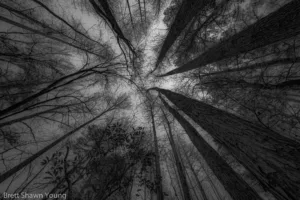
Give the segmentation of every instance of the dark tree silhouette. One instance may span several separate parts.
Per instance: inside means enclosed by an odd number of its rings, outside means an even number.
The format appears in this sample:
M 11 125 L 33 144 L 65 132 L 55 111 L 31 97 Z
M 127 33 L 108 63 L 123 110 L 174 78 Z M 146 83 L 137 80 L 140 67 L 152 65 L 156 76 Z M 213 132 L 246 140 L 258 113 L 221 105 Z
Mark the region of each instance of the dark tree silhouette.
M 182 117 L 176 110 L 169 106 L 165 100 L 162 97 L 160 98 L 164 105 L 182 126 L 195 146 L 204 158 L 219 180 L 223 183 L 225 188 L 229 192 L 233 199 L 237 200 L 242 199 L 262 199 L 239 175 L 235 173 L 231 167 L 226 163 L 212 147 L 208 144 L 206 142 L 192 126 L 189 122 Z M 157 89 L 157 91 L 161 92 L 161 89 Z
M 285 39 L 288 39 L 299 34 L 300 30 L 299 26 L 300 22 L 300 2 L 296 0 L 291 1 L 293 2 L 288 3 L 276 11 L 261 19 L 247 28 L 242 31 L 223 41 L 211 48 L 193 60 L 183 65 L 178 68 L 166 73 L 160 76 L 167 76 L 188 71 L 193 69 L 200 68 L 208 64 L 215 62 L 253 50 Z
M 298 143 L 290 139 L 286 138 L 271 130 L 254 123 L 252 123 L 234 115 L 226 112 L 204 103 L 164 89 L 153 88 L 163 94 L 182 111 L 190 117 L 220 143 L 226 146 L 236 159 L 240 161 L 261 183 L 266 188 L 278 199 L 296 199 L 298 195 L 299 181 L 300 151 Z

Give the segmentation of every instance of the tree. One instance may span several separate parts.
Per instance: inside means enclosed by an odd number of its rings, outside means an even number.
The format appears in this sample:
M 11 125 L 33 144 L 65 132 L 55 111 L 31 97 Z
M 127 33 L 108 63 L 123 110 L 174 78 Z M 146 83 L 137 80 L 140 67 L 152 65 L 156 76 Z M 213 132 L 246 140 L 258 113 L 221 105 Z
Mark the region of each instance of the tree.
M 183 190 L 184 198 L 186 200 L 191 200 L 191 196 L 189 190 L 185 174 L 183 170 L 183 167 L 179 157 L 178 154 L 175 144 L 174 140 L 170 123 L 163 109 L 161 109 L 161 111 L 163 114 L 165 122 L 166 123 L 168 128 L 165 127 L 165 129 L 168 135 L 169 141 L 171 145 L 172 150 L 175 160 L 176 166 L 179 176 L 181 185 Z
M 253 64 L 243 67 L 230 69 L 222 71 L 213 72 L 206 74 L 200 76 L 203 77 L 212 75 L 227 74 L 233 72 L 239 72 L 247 70 L 253 70 L 265 68 L 275 67 L 276 65 L 289 64 L 294 64 L 300 62 L 300 58 L 296 57 L 298 58 L 286 58 L 273 60 L 260 63 L 257 63 Z
M 167 52 L 181 33 L 190 22 L 195 16 L 195 15 L 201 11 L 208 5 L 210 1 L 206 0 L 202 0 L 200 1 L 196 0 L 192 0 L 188 1 L 184 0 L 180 6 L 178 11 L 173 22 L 167 35 L 166 38 L 163 43 L 161 48 L 154 68 L 153 71 L 155 71 L 160 63 L 161 63 Z
M 158 143 L 156 130 L 154 118 L 153 108 L 152 106 L 154 105 L 150 105 L 150 110 L 151 120 L 153 132 L 154 139 L 155 153 L 156 173 L 157 190 L 157 196 L 158 200 L 163 200 L 164 198 L 162 184 L 162 179 L 160 165 L 159 156 Z
M 105 20 L 106 23 L 110 25 L 111 29 L 115 32 L 117 36 L 117 40 L 121 39 L 121 40 L 125 42 L 125 43 L 132 53 L 136 53 L 135 52 L 131 43 L 124 35 L 115 18 L 116 17 L 114 17 L 109 4 L 108 1 L 104 0 L 100 0 L 98 1 L 102 8 L 102 9 L 99 7 L 97 3 L 93 0 L 89 0 L 89 1 L 92 5 L 98 15 Z
M 99 140 L 92 150 L 97 152 L 92 153 L 92 157 L 97 158 L 92 160 L 87 166 L 89 170 L 88 177 L 86 180 L 86 186 L 81 190 L 83 194 L 89 191 L 88 188 L 92 189 L 94 193 L 91 199 L 106 199 L 113 195 L 118 197 L 117 191 L 127 190 L 133 180 L 133 177 L 130 173 L 130 171 L 135 171 L 134 169 L 147 152 L 144 148 L 144 143 L 145 133 L 142 127 L 131 127 L 131 125 L 123 123 L 113 123 L 103 130 L 104 135 L 103 139 Z M 118 153 L 118 148 L 122 148 L 125 150 L 122 152 Z M 96 132 L 93 137 L 99 137 Z
M 65 154 L 62 150 L 54 153 L 50 159 L 47 157 L 42 161 L 41 165 L 51 165 L 43 178 L 42 183 L 39 183 L 46 191 L 48 186 L 54 185 L 50 191 L 51 194 L 69 193 L 68 199 L 72 199 L 70 192 L 74 198 L 89 199 L 107 199 L 121 197 L 127 190 L 133 182 L 134 177 L 132 172 L 136 169 L 138 163 L 142 161 L 145 155 L 149 153 L 145 147 L 146 132 L 143 127 L 136 127 L 126 118 L 124 119 L 114 119 L 110 120 L 104 125 L 97 125 L 89 126 L 82 136 L 73 141 L 67 142 L 67 149 Z M 79 182 L 75 180 L 81 179 Z
M 262 185 L 278 199 L 296 199 L 299 186 L 299 174 L 298 169 L 300 162 L 298 143 L 282 136 L 271 130 L 254 123 L 245 120 L 241 118 L 201 102 L 167 90 L 156 88 L 154 89 L 163 94 L 175 105 L 190 117 L 220 143 L 225 145 L 234 156 L 239 161 L 260 181 Z
M 195 178 L 199 189 L 201 193 L 204 200 L 208 200 L 208 199 L 199 179 L 196 172 L 195 171 L 192 165 L 190 160 L 185 151 L 183 147 L 182 150 L 182 151 L 185 157 L 185 159 L 187 163 Z
M 176 110 L 169 106 L 162 97 L 160 98 L 164 105 L 180 124 L 188 135 L 190 139 L 201 154 L 204 158 L 214 173 L 223 184 L 226 190 L 229 192 L 233 199 L 261 199 L 257 193 L 240 177 L 236 174 L 233 170 L 219 155 L 199 134 L 192 126 L 189 122 L 184 119 Z M 158 89 L 156 90 L 160 92 L 162 90 Z
M 223 59 L 238 55 L 255 49 L 260 48 L 273 43 L 299 35 L 300 11 L 300 5 L 299 1 L 295 1 L 288 3 L 276 11 L 261 19 L 247 28 L 242 31 L 223 41 L 211 48 L 199 56 L 195 59 L 161 76 L 167 76 L 188 71 L 193 69 L 200 68 L 208 64 L 223 60 Z
M 127 100 L 126 96 L 124 99 L 124 97 L 116 100 L 113 104 L 111 101 L 111 105 L 107 107 L 104 111 L 99 114 L 81 125 L 64 135 L 57 139 L 56 140 L 45 147 L 16 166 L 11 169 L 0 176 L 0 184 L 11 176 L 30 164 L 36 159 L 43 154 L 55 146 L 81 129 L 86 126 L 103 116 L 105 114 L 111 111 L 121 107 L 124 106 L 124 102 L 125 104 Z
M 67 45 L 75 48 L 76 49 L 80 50 L 84 52 L 88 52 L 89 53 L 100 57 L 104 59 L 105 59 L 104 55 L 102 55 L 96 52 L 90 50 L 84 47 L 79 46 L 81 45 L 74 44 L 71 42 L 65 41 L 64 39 L 52 36 L 46 33 L 45 30 L 48 30 L 46 29 L 41 31 L 37 29 L 35 29 L 20 23 L 2 16 L 0 16 L 0 20 L 5 22 L 14 26 L 16 26 L 26 31 L 29 31 L 35 34 L 38 34 L 42 36 L 56 41 Z M 7 8 L 7 6 L 4 7 Z M 12 10 L 10 9 L 9 9 L 10 11 Z M 42 24 L 41 24 L 42 26 L 44 25 Z

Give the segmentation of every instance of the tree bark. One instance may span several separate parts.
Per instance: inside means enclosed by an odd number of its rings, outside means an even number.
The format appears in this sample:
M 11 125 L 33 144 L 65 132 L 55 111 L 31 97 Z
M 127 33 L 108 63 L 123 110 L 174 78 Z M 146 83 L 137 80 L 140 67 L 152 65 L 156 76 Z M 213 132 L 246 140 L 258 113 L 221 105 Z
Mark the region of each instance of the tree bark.
M 221 42 L 208 50 L 195 59 L 161 76 L 167 76 L 188 71 L 193 69 L 200 68 L 208 64 L 212 63 L 244 53 L 248 52 L 255 49 L 260 48 L 273 43 L 296 36 L 300 33 L 300 1 L 296 0 L 291 1 L 293 2 L 288 3 L 276 11 L 261 19 L 247 28 L 240 32 Z
M 262 200 L 262 198 L 236 173 L 233 170 L 214 149 L 203 139 L 192 125 L 186 120 L 174 109 L 168 105 L 161 96 L 161 100 L 165 106 L 181 125 L 184 129 L 192 142 L 201 154 L 214 173 L 218 178 L 232 197 L 235 200 Z
M 197 193 L 194 186 L 193 187 L 193 182 L 189 174 L 188 173 L 187 169 L 185 167 L 185 172 L 188 179 L 190 183 L 191 190 L 192 190 L 195 196 L 196 200 L 200 200 L 198 197 Z
M 212 81 L 204 82 L 197 84 L 208 85 L 213 84 L 217 88 L 222 88 L 224 87 L 233 89 L 240 88 L 244 89 L 245 88 L 249 88 L 261 90 L 298 90 L 300 86 L 300 79 L 298 79 L 290 80 L 274 84 L 265 83 L 251 82 L 246 81 L 243 79 L 239 79 L 233 80 L 229 78 L 221 77 L 220 78 L 216 77 L 217 78 L 212 79 Z
M 171 26 L 167 36 L 163 43 L 156 62 L 154 70 L 151 72 L 154 72 L 162 61 L 168 51 L 181 33 L 190 22 L 196 15 L 199 11 L 203 9 L 210 1 L 208 0 L 184 0 L 180 7 L 180 8 L 175 17 L 174 21 Z
M 195 198 L 198 200 L 200 200 L 198 197 L 197 193 L 195 189 L 195 186 L 193 184 L 193 179 L 192 181 L 191 177 L 188 172 L 187 168 L 184 164 L 184 162 L 180 152 L 180 149 L 176 148 L 176 149 L 178 153 L 179 159 L 182 164 L 182 166 L 184 169 L 186 175 L 190 183 L 190 185 L 191 191 L 192 189 L 195 195 Z M 203 197 L 201 197 L 201 200 L 203 199 L 204 198 L 204 200 L 208 200 L 206 199 Z M 179 141 L 178 138 L 178 134 L 177 137 L 177 141 Z
M 117 22 L 116 18 L 115 18 L 111 9 L 108 1 L 106 0 L 98 0 L 99 4 L 102 6 L 103 10 L 96 4 L 95 0 L 89 0 L 89 2 L 90 2 L 97 13 L 101 18 L 104 18 L 105 22 L 109 24 L 111 28 L 117 35 L 117 39 L 120 38 L 127 46 L 130 50 L 131 52 L 135 54 L 135 52 L 131 43 L 124 35 L 120 27 Z
M 50 84 L 36 93 L 26 98 L 21 101 L 14 104 L 2 110 L 0 110 L 0 116 L 2 116 L 11 112 L 38 98 L 39 97 L 61 87 L 68 85 L 76 81 L 95 74 L 97 73 L 102 74 L 106 72 L 107 72 L 107 70 L 103 71 L 96 71 L 96 67 L 95 67 L 88 69 L 80 70 L 68 75 L 66 75 L 54 81 Z
M 155 125 L 153 110 L 152 106 L 150 109 L 152 125 L 154 140 L 155 149 L 155 153 L 156 173 L 156 178 L 155 182 L 157 183 L 157 200 L 163 200 L 164 198 L 162 185 L 161 176 L 162 178 L 161 174 L 159 154 L 158 147 L 157 135 Z
M 184 149 L 185 148 L 180 148 L 183 149 L 183 152 L 187 161 L 187 163 L 193 174 L 197 183 L 199 189 L 202 195 L 204 200 L 208 200 L 208 199 L 202 186 L 201 182 L 199 180 L 198 176 L 193 167 Z
M 170 171 L 167 163 L 166 165 L 167 171 L 169 175 L 170 179 L 171 185 L 174 191 L 174 195 L 176 196 L 177 200 L 179 200 L 175 187 L 173 183 L 173 182 Z
M 143 18 L 142 11 L 141 4 L 140 0 L 136 0 L 138 1 L 139 10 L 140 14 L 141 24 L 143 23 Z
M 156 90 L 165 95 L 170 101 L 191 118 L 212 136 L 215 140 L 224 145 L 234 156 L 240 162 L 258 179 L 265 189 L 269 191 L 279 200 L 286 200 L 290 199 L 297 200 L 300 195 L 300 152 L 299 143 L 284 137 L 269 129 L 253 123 L 204 103 L 167 90 L 157 88 Z
M 128 8 L 130 17 L 131 23 L 133 30 L 134 31 L 135 31 L 135 27 L 133 21 L 133 19 L 130 6 L 129 0 L 126 0 L 127 8 Z
M 201 77 L 209 76 L 214 75 L 225 74 L 233 72 L 238 72 L 246 70 L 253 70 L 265 68 L 271 67 L 279 65 L 290 64 L 299 63 L 300 61 L 300 57 L 295 57 L 297 58 L 286 58 L 273 60 L 259 63 L 257 63 L 243 67 L 230 69 L 221 71 L 213 72 L 206 74 L 201 75 Z
M 182 164 L 178 155 L 178 154 L 174 140 L 171 127 L 166 115 L 162 108 L 161 110 L 164 116 L 168 129 L 168 131 L 166 128 L 166 131 L 169 137 L 169 139 L 173 153 L 176 165 L 177 170 L 179 175 L 180 182 L 182 186 L 184 198 L 186 200 L 191 200 L 191 196 L 189 191 L 189 187 L 188 186 L 187 181 L 183 168 Z
M 214 192 L 218 199 L 218 200 L 222 200 L 222 198 L 214 183 L 212 181 L 209 175 L 205 169 L 204 170 L 204 166 L 203 168 L 200 162 L 200 168 L 203 169 L 206 175 L 206 177 L 208 180 Z

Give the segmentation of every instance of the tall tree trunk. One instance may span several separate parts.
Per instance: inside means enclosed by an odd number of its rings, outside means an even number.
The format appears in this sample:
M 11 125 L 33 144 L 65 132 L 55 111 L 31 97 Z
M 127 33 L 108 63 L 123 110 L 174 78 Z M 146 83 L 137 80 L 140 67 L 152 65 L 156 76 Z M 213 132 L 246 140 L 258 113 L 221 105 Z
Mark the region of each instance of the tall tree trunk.
M 79 70 L 73 73 L 64 76 L 59 78 L 59 79 L 53 81 L 53 82 L 34 94 L 33 94 L 18 102 L 2 110 L 0 110 L 0 115 L 5 117 L 1 117 L 0 120 L 2 120 L 5 118 L 11 116 L 4 116 L 5 115 L 15 110 L 17 110 L 21 107 L 33 101 L 42 96 L 55 90 L 66 86 L 72 84 L 77 81 L 96 74 L 103 74 L 109 71 L 110 70 L 98 71 L 96 66 L 93 67 L 88 69 Z M 14 112 L 12 115 L 15 114 Z
M 209 184 L 210 182 L 211 187 L 213 190 L 218 199 L 218 200 L 222 200 L 223 199 L 220 194 L 215 185 L 212 181 L 210 177 L 203 167 L 202 166 L 200 162 L 200 169 L 203 169 L 206 175 L 206 179 L 207 177 Z
M 183 39 L 179 45 L 177 46 L 179 47 L 183 45 L 185 46 L 184 50 L 182 52 L 186 51 L 186 52 L 193 47 L 193 45 L 195 42 L 196 37 L 200 31 L 202 31 L 203 28 L 206 27 L 214 21 L 221 13 L 224 10 L 225 6 L 232 0 L 221 0 L 223 1 L 219 2 L 217 6 L 215 7 L 213 12 L 208 16 L 206 18 L 204 22 L 198 25 L 197 29 L 194 30 L 188 29 L 184 32 L 186 33 Z M 194 28 L 194 21 L 198 20 L 197 17 L 190 23 L 190 28 Z M 186 44 L 187 42 L 188 40 L 188 45 Z M 188 35 L 188 39 L 187 41 L 187 37 Z
M 132 178 L 132 182 L 131 182 L 129 187 L 128 188 L 127 192 L 125 193 L 127 193 L 126 198 L 126 200 L 131 200 L 132 196 L 132 191 L 134 183 L 135 168 L 132 168 L 130 171 L 130 178 Z
M 174 157 L 171 157 L 173 160 L 171 160 L 171 163 L 175 173 L 176 182 L 180 193 L 180 198 L 183 199 L 184 197 L 182 186 L 181 187 L 179 175 L 177 171 L 178 170 L 174 170 L 176 169 L 176 165 L 174 164 Z
M 76 132 L 86 126 L 99 118 L 108 112 L 112 110 L 113 110 L 113 106 L 108 109 L 90 120 L 64 135 L 59 138 L 53 142 L 36 153 L 19 164 L 6 172 L 0 175 L 0 183 L 1 183 L 17 172 L 25 167 L 31 163 L 40 156 L 58 144 L 75 133 Z
M 145 17 L 144 15 L 145 25 L 147 22 L 147 13 L 146 4 L 146 0 L 143 0 L 144 13 Z
M 168 129 L 166 129 L 166 131 L 169 137 L 169 139 L 173 153 L 176 165 L 177 173 L 178 171 L 180 181 L 183 191 L 184 199 L 187 200 L 191 200 L 191 196 L 189 190 L 189 189 L 184 171 L 181 163 L 180 160 L 176 147 L 173 136 L 171 127 L 166 115 L 162 108 L 161 110 L 164 116 L 166 124 L 167 124 Z
M 243 67 L 230 69 L 225 70 L 221 71 L 213 72 L 206 74 L 200 76 L 203 77 L 212 75 L 227 74 L 227 73 L 243 71 L 248 70 L 253 70 L 272 67 L 279 65 L 290 64 L 299 63 L 300 61 L 300 57 L 295 57 L 297 58 L 286 58 L 273 60 L 259 63 L 257 63 Z
M 188 165 L 189 165 L 189 167 L 191 170 L 194 176 L 197 183 L 199 189 L 202 195 L 204 200 L 208 200 L 208 199 L 202 186 L 201 182 L 199 180 L 198 176 L 193 167 L 183 147 L 180 148 L 182 149 Z
M 150 180 L 152 184 L 154 181 L 153 172 L 154 174 L 154 165 L 152 165 L 150 171 Z M 153 200 L 153 191 L 150 187 L 149 191 L 150 193 L 150 200 Z
M 173 22 L 160 50 L 155 66 L 155 67 L 152 72 L 154 72 L 157 68 L 160 63 L 161 63 L 168 51 L 181 33 L 197 14 L 197 13 L 205 7 L 211 1 L 207 0 L 183 0 L 178 12 L 177 13 Z
M 152 106 L 150 109 L 151 115 L 152 126 L 154 139 L 155 150 L 155 154 L 156 172 L 156 177 L 155 182 L 157 185 L 157 200 L 163 200 L 164 198 L 163 194 L 162 181 L 161 171 L 160 167 L 160 163 L 158 147 L 157 135 L 156 130 L 153 111 L 152 108 L 153 110 Z
M 135 28 L 132 15 L 130 5 L 129 0 L 126 0 L 126 2 L 129 12 L 131 23 L 133 30 L 134 32 L 135 30 Z
M 216 195 L 218 200 L 222 200 L 224 198 L 222 197 L 221 196 L 215 185 L 211 179 L 209 174 L 206 170 L 202 165 L 200 161 L 198 164 L 199 168 L 200 166 L 200 171 L 202 168 L 204 172 L 208 181 L 210 184 L 215 194 L 215 197 Z M 199 179 L 197 174 L 198 174 L 193 167 L 192 169 L 196 175 L 199 182 L 200 183 L 202 182 Z M 186 152 L 183 148 L 183 150 L 186 156 Z M 204 181 L 203 179 L 202 181 Z M 192 163 L 191 164 L 192 166 Z
M 140 14 L 141 23 L 143 23 L 143 17 L 142 12 L 141 1 L 140 0 L 136 0 L 138 1 L 139 10 Z
M 125 43 L 132 53 L 136 54 L 135 53 L 134 49 L 130 41 L 126 38 L 117 22 L 116 18 L 115 18 L 111 9 L 108 1 L 106 0 L 98 0 L 99 4 L 102 6 L 103 10 L 99 7 L 95 1 L 96 0 L 89 0 L 89 1 L 96 12 L 101 18 L 105 20 L 105 22 L 109 24 L 113 32 L 114 31 L 117 35 L 117 39 L 119 39 L 119 38 Z
M 144 192 L 143 199 L 146 200 L 147 200 L 147 188 L 145 183 L 144 185 L 144 189 L 143 187 L 144 191 L 142 192 Z M 144 179 L 147 180 L 147 176 L 148 177 L 146 172 L 144 172 Z
M 0 123 L 0 128 L 4 126 L 10 125 L 15 123 L 24 121 L 28 119 L 35 118 L 33 117 L 38 117 L 43 114 L 53 113 L 53 111 L 60 110 L 64 109 L 65 108 L 71 107 L 73 105 L 59 105 L 59 106 L 49 109 L 39 112 L 28 115 L 29 116 L 20 117 L 16 119 L 11 120 L 3 123 Z M 59 113 L 58 111 L 57 113 Z
M 296 0 L 291 1 L 293 2 L 288 3 L 276 11 L 261 19 L 247 28 L 222 42 L 209 49 L 205 52 L 195 59 L 161 76 L 166 76 L 184 72 L 188 71 L 193 69 L 200 68 L 208 64 L 215 62 L 234 56 L 251 51 L 282 40 L 290 38 L 299 34 L 300 32 L 300 1 Z
M 214 173 L 218 178 L 232 197 L 235 200 L 261 200 L 260 196 L 236 173 L 233 170 L 214 149 L 203 139 L 192 125 L 180 115 L 177 111 L 167 104 L 161 96 L 161 100 L 165 106 L 181 125 L 184 129 L 192 142 L 201 154 Z
M 203 85 L 208 85 L 213 84 L 217 88 L 223 88 L 223 87 L 235 89 L 238 88 L 242 88 L 242 89 L 246 88 L 250 88 L 260 90 L 298 90 L 300 86 L 300 79 L 298 79 L 290 80 L 275 84 L 252 82 L 245 81 L 244 79 L 236 79 L 236 80 L 224 77 L 225 78 L 221 77 L 218 80 L 218 76 L 210 81 L 199 83 Z
M 187 177 L 189 182 L 190 182 L 190 187 L 193 192 L 195 195 L 196 200 L 200 200 L 198 197 L 197 193 L 194 186 L 193 187 L 193 182 L 189 174 L 188 173 L 187 169 L 185 167 L 185 173 Z
M 190 183 L 190 187 L 193 191 L 197 200 L 199 200 L 197 193 L 193 184 L 193 182 L 188 172 L 187 168 L 184 164 L 184 162 L 181 155 L 180 150 L 177 148 L 176 148 L 180 162 L 181 162 L 182 166 L 184 169 L 186 175 Z M 178 134 L 177 136 L 177 142 L 178 140 Z M 204 198 L 202 197 L 201 197 L 201 200 Z M 203 199 L 206 200 L 208 199 Z
M 269 129 L 253 123 L 204 103 L 167 90 L 157 88 L 156 90 L 165 95 L 170 101 L 191 118 L 212 136 L 215 140 L 224 145 L 234 156 L 238 160 L 259 180 L 261 184 L 279 200 L 289 199 L 297 200 L 300 195 L 300 152 L 299 143 L 284 137 Z
M 170 179 L 171 185 L 174 191 L 174 195 L 176 196 L 177 200 L 179 200 L 178 195 L 177 193 L 174 185 L 173 182 L 170 171 L 168 164 L 166 164 L 166 166 Z

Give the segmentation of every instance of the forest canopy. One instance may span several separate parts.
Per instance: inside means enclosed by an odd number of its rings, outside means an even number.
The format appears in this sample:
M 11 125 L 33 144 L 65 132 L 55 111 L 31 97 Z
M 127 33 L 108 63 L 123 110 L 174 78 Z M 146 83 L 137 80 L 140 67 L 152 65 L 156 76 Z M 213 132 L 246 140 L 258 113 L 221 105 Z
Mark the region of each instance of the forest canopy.
M 300 0 L 77 0 L 1 0 L 0 5 L 0 187 L 1 199 L 12 199 L 125 200 L 174 200 L 298 200 L 300 196 L 300 74 Z

